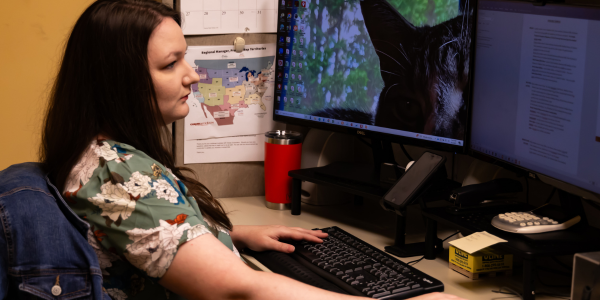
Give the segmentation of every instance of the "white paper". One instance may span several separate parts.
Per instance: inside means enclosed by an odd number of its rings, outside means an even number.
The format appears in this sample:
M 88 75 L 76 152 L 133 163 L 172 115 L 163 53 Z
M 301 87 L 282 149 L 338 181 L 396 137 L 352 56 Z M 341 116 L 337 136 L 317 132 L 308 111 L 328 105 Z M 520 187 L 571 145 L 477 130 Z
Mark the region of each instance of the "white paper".
M 448 243 L 455 247 L 460 249 L 470 254 L 472 254 L 480 250 L 498 243 L 508 242 L 505 240 L 483 231 L 484 232 L 477 232 L 463 238 L 454 240 Z
M 215 34 L 236 33 L 247 33 L 276 32 L 277 20 L 277 10 L 278 0 L 181 0 L 182 29 L 185 35 Z
M 186 141 L 184 144 L 184 164 L 201 163 L 234 162 L 245 161 L 264 161 L 264 134 L 256 135 L 231 137 Z
M 566 173 L 576 174 L 578 170 L 580 135 L 571 133 L 580 132 L 583 97 L 583 92 L 588 24 L 588 20 L 535 15 L 524 15 L 523 25 L 519 96 L 517 118 L 515 152 L 518 156 L 549 168 L 554 168 Z
M 200 82 L 192 85 L 192 91 L 187 100 L 190 111 L 184 122 L 184 164 L 197 163 L 242 161 L 264 161 L 264 133 L 279 128 L 273 120 L 273 112 L 275 44 L 246 45 L 244 52 L 236 53 L 231 46 L 189 46 L 185 59 L 194 68 L 200 77 Z M 209 141 L 200 141 L 214 138 L 228 138 L 228 140 L 219 140 L 218 143 L 227 143 L 225 148 L 205 147 Z M 227 158 L 228 151 L 238 152 Z M 256 135 L 261 135 L 261 143 L 253 143 L 259 139 Z M 232 149 L 221 152 L 214 149 Z

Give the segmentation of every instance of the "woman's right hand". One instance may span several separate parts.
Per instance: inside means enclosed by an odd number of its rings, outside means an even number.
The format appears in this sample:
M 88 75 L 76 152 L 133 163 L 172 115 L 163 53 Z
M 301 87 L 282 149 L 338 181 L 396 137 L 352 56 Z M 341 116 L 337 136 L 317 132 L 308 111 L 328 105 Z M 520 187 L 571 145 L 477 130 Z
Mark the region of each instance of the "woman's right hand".
M 430 293 L 408 299 L 409 300 L 467 300 L 465 299 L 454 295 L 436 292 L 432 293 Z

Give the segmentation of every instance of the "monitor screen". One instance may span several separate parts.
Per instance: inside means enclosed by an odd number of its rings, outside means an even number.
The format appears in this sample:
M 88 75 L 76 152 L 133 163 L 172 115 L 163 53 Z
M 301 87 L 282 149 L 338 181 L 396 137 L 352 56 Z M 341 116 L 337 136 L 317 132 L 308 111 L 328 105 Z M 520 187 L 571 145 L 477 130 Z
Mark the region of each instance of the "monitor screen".
M 346 132 L 360 131 L 367 134 L 400 139 L 404 142 L 429 146 L 443 145 L 462 149 L 465 139 L 468 115 L 467 106 L 472 9 L 456 0 L 349 0 L 343 1 L 321 0 L 280 0 L 278 18 L 276 87 L 274 113 L 275 120 Z
M 542 174 L 596 193 L 600 193 L 600 58 L 598 51 L 600 47 L 600 8 L 559 5 L 536 6 L 526 2 L 479 0 L 478 5 L 475 60 L 474 65 L 472 107 L 471 149 L 477 153 L 484 154 L 514 165 Z

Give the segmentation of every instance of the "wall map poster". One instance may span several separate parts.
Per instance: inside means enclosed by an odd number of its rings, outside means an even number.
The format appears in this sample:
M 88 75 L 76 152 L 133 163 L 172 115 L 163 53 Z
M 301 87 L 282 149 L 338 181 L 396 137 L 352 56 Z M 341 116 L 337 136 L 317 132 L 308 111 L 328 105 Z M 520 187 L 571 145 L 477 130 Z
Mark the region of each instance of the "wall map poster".
M 236 53 L 231 46 L 190 46 L 186 54 L 186 61 L 193 67 L 200 78 L 199 82 L 192 85 L 187 102 L 191 110 L 186 118 L 184 131 L 185 141 L 184 163 L 195 163 L 241 161 L 259 161 L 264 159 L 264 133 L 274 129 L 273 112 L 275 44 L 247 45 L 242 53 Z M 232 152 L 229 158 L 227 154 L 228 150 Z M 214 139 L 209 143 L 206 139 Z

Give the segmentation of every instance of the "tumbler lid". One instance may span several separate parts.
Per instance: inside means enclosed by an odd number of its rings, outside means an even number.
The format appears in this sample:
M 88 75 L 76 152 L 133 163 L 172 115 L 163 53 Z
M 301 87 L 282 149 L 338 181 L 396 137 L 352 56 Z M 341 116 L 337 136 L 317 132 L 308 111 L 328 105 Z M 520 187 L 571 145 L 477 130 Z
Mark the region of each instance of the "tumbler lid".
M 266 143 L 284 145 L 300 144 L 302 141 L 302 134 L 298 132 L 293 131 L 281 130 L 276 130 L 274 131 L 269 131 L 265 133 Z

